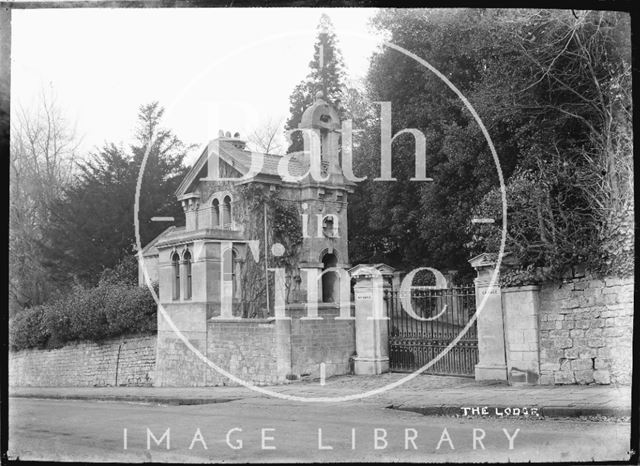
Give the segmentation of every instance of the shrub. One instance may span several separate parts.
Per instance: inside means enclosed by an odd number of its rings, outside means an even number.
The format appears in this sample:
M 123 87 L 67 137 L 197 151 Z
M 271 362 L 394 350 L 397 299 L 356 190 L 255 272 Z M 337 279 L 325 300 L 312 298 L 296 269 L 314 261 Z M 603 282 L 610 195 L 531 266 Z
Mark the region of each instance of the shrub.
M 65 298 L 54 303 L 51 312 L 47 314 L 47 322 L 51 332 L 52 338 L 57 344 L 76 340 L 89 340 L 98 341 L 107 337 L 106 331 L 107 323 L 104 310 L 106 295 L 104 287 L 99 286 L 86 289 L 76 286 Z
M 113 268 L 108 268 L 103 271 L 100 276 L 99 283 L 119 284 L 123 285 L 136 286 L 138 282 L 138 261 L 135 255 L 127 255 L 119 261 Z
M 155 331 L 157 323 L 156 318 L 156 305 L 151 294 L 148 289 L 135 286 L 131 287 L 113 286 L 113 284 L 107 294 L 108 298 L 105 302 L 104 308 L 107 325 L 108 333 L 112 335 L 118 335 L 126 333 L 147 333 Z
M 9 338 L 10 348 L 15 350 L 20 349 L 34 347 L 44 347 L 49 339 L 50 333 L 44 322 L 44 317 L 47 307 L 40 305 L 22 311 L 10 320 L 9 329 Z
M 10 344 L 12 349 L 16 350 L 33 347 L 44 347 L 53 348 L 62 346 L 68 342 L 84 340 L 96 341 L 127 334 L 153 333 L 156 329 L 156 306 L 152 296 L 148 289 L 135 286 L 104 281 L 92 288 L 75 287 L 66 296 L 53 302 L 24 311 L 10 321 Z

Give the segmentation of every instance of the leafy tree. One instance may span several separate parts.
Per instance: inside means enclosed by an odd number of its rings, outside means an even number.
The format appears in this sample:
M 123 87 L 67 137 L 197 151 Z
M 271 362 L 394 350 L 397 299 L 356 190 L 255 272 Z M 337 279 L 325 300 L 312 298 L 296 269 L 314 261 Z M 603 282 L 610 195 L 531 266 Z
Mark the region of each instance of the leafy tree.
M 407 128 L 419 129 L 425 135 L 427 146 L 427 176 L 435 179 L 433 183 L 408 181 L 414 174 L 414 139 L 409 135 L 399 136 L 393 143 L 392 171 L 398 182 L 367 181 L 356 189 L 369 189 L 364 205 L 357 209 L 356 216 L 365 216 L 358 222 L 369 225 L 367 235 L 362 236 L 363 248 L 376 236 L 382 247 L 377 257 L 395 266 L 409 268 L 427 265 L 440 268 L 468 269 L 466 252 L 462 246 L 466 237 L 464 229 L 475 200 L 481 197 L 498 177 L 489 155 L 481 133 L 471 129 L 473 120 L 459 99 L 437 76 L 408 56 L 387 47 L 373 56 L 367 79 L 367 95 L 370 101 L 388 101 L 392 107 L 392 133 Z M 383 10 L 374 19 L 374 26 L 388 34 L 391 42 L 427 59 L 433 66 L 442 72 L 464 93 L 471 91 L 480 79 L 484 57 L 496 52 L 501 44 L 495 40 L 491 18 L 484 18 L 482 10 L 454 10 L 442 11 L 420 10 Z M 379 177 L 379 146 L 380 128 L 372 127 L 370 147 L 377 148 L 364 155 L 372 159 L 367 177 Z M 502 149 L 510 142 L 505 140 Z
M 596 262 L 617 262 L 619 249 L 632 250 L 632 232 L 628 227 L 633 212 L 630 125 L 630 82 L 628 18 L 618 13 L 529 10 L 440 10 L 380 11 L 373 24 L 390 35 L 390 41 L 428 60 L 460 89 L 481 116 L 494 142 L 505 179 L 510 181 L 509 222 L 514 229 L 511 238 L 521 235 L 511 244 L 525 268 L 532 265 L 558 271 L 564 265 L 597 257 Z M 393 144 L 393 173 L 400 181 L 393 183 L 376 182 L 355 213 L 368 218 L 369 233 L 390 245 L 384 256 L 390 264 L 411 267 L 426 265 L 470 271 L 467 262 L 469 254 L 494 249 L 500 233 L 498 226 L 471 226 L 473 216 L 493 217 L 500 226 L 501 218 L 497 203 L 497 172 L 481 130 L 462 103 L 438 78 L 410 58 L 387 48 L 373 57 L 368 78 L 369 99 L 392 101 L 394 133 L 402 128 L 417 128 L 425 134 L 427 142 L 427 173 L 435 182 L 418 184 L 406 181 L 413 173 L 414 145 L 411 136 L 400 136 Z M 613 247 L 622 240 L 623 248 Z M 484 207 L 477 207 L 485 196 Z
M 359 178 L 367 176 L 365 180 L 359 182 L 354 191 L 349 197 L 348 211 L 349 255 L 351 263 L 364 263 L 391 262 L 390 253 L 395 249 L 388 232 L 379 229 L 371 220 L 372 199 L 378 184 L 372 180 L 379 172 L 379 158 L 374 155 L 380 153 L 379 122 L 377 115 L 378 110 L 368 97 L 369 93 L 365 82 L 356 83 L 351 81 L 345 91 L 345 117 L 352 120 L 353 133 L 352 137 L 353 169 L 354 175 Z
M 344 66 L 341 53 L 337 45 L 337 41 L 331 20 L 326 14 L 322 14 L 318 27 L 318 35 L 314 47 L 313 59 L 309 64 L 310 72 L 306 78 L 295 87 L 290 97 L 290 116 L 285 125 L 285 129 L 289 130 L 298 128 L 303 112 L 315 102 L 317 93 L 322 92 L 324 98 L 338 108 L 340 114 L 344 111 L 341 102 L 343 96 L 344 76 Z M 304 150 L 302 135 L 297 132 L 291 135 L 291 144 L 288 149 L 288 153 Z
M 125 257 L 135 252 L 134 206 L 137 181 L 145 153 L 150 150 L 142 179 L 139 201 L 139 219 L 141 244 L 145 245 L 162 231 L 167 225 L 150 221 L 152 216 L 172 216 L 177 220 L 182 219 L 182 211 L 175 199 L 174 193 L 185 174 L 183 159 L 189 148 L 169 130 L 159 127 L 163 111 L 157 102 L 140 107 L 136 139 L 129 152 L 113 144 L 107 144 L 95 153 L 89 161 L 79 164 L 80 173 L 75 183 L 65 191 L 63 196 L 55 202 L 51 210 L 55 214 L 46 236 L 47 266 L 61 284 L 74 279 L 85 285 L 96 284 L 104 268 L 112 268 Z
M 633 179 L 631 133 L 631 101 L 629 23 L 627 15 L 610 12 L 562 12 L 532 11 L 520 13 L 513 23 L 515 40 L 521 52 L 513 67 L 512 81 L 526 91 L 519 94 L 502 92 L 512 108 L 529 117 L 536 125 L 536 132 L 528 138 L 518 175 L 509 180 L 507 188 L 511 194 L 507 248 L 519 259 L 521 267 L 510 275 L 513 282 L 534 281 L 562 275 L 567 266 L 584 262 L 592 273 L 632 274 L 633 268 Z M 470 246 L 475 249 L 496 250 L 497 230 L 485 227 L 471 228 L 474 236 Z M 487 194 L 475 211 L 502 219 L 496 208 L 495 190 Z M 517 69 L 531 68 L 529 75 L 518 74 Z

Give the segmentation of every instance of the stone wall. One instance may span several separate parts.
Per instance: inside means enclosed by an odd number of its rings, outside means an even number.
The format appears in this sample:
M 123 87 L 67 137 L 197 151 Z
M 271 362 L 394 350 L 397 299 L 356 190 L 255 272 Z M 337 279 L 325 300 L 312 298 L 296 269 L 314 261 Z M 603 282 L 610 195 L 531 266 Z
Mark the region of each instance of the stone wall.
M 334 319 L 339 313 L 338 305 L 318 303 L 318 319 L 306 319 L 306 308 L 302 305 L 291 305 L 287 310 L 287 319 L 277 320 L 273 318 L 259 319 L 222 318 L 216 317 L 206 321 L 206 344 L 203 344 L 201 332 L 182 330 L 186 338 L 214 365 L 243 381 L 259 385 L 281 384 L 306 377 L 319 378 L 321 364 L 325 363 L 325 377 L 351 373 L 351 357 L 355 352 L 355 321 Z M 158 341 L 158 358 L 156 368 L 156 386 L 205 386 L 238 385 L 239 381 L 232 380 L 193 353 L 174 333 L 160 329 Z
M 633 302 L 633 279 L 607 278 L 602 280 L 583 278 L 567 281 L 563 283 L 542 285 L 540 292 L 539 312 L 540 322 L 540 384 L 630 383 L 632 362 Z
M 523 286 L 502 289 L 501 296 L 504 313 L 504 325 L 506 352 L 506 361 L 508 380 L 512 383 L 538 384 L 539 380 L 539 299 L 539 286 Z
M 286 379 L 288 368 L 282 368 L 281 358 L 289 358 L 290 350 L 288 344 L 289 322 L 279 321 L 272 319 L 248 319 L 220 320 L 216 319 L 208 322 L 207 343 L 207 357 L 217 366 L 242 380 L 261 385 L 283 383 Z M 204 366 L 207 373 L 206 385 L 238 385 L 238 383 L 228 378 L 214 369 Z M 279 371 L 279 361 L 281 366 Z
M 320 377 L 320 364 L 325 363 L 325 377 L 350 373 L 351 356 L 355 355 L 355 320 L 335 320 L 339 313 L 338 306 L 327 306 L 319 305 L 318 314 L 323 320 L 305 320 L 295 316 L 291 322 L 291 345 L 292 349 L 291 374 L 297 377 L 308 376 L 314 378 Z
M 136 386 L 149 386 L 153 383 L 156 349 L 156 337 L 154 335 L 125 338 L 110 339 L 100 343 L 88 342 L 75 343 L 58 349 L 48 350 L 30 349 L 9 353 L 9 385 L 14 386 L 111 386 L 119 385 Z
M 355 325 L 353 320 L 337 320 L 333 318 L 340 314 L 336 305 L 319 304 L 318 313 L 319 319 L 306 319 L 306 308 L 291 306 L 287 313 L 290 319 L 280 320 L 270 319 L 213 319 L 208 322 L 207 341 L 207 357 L 216 365 L 243 380 L 259 385 L 280 384 L 306 377 L 316 378 L 320 376 L 320 364 L 325 363 L 325 377 L 351 373 L 351 357 L 355 352 Z M 203 365 L 206 375 L 206 385 L 238 385 L 214 369 Z
M 206 356 L 207 352 L 207 307 L 197 302 L 183 302 L 179 304 L 168 303 L 161 306 L 158 310 L 157 344 L 154 386 L 181 387 L 197 387 L 206 385 L 207 365 L 191 348 Z M 171 324 L 180 329 L 182 336 L 188 341 L 192 348 L 187 346 L 175 331 Z M 165 312 L 170 316 L 170 321 L 164 317 Z M 194 275 L 194 279 L 199 276 Z

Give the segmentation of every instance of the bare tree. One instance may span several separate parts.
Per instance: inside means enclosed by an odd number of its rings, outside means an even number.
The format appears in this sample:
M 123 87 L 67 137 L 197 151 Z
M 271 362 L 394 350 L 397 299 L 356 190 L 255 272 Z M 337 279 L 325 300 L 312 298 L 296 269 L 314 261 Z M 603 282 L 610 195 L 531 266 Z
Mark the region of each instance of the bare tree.
M 19 106 L 12 117 L 10 159 L 9 267 L 10 314 L 21 308 L 42 303 L 49 294 L 47 275 L 42 266 L 42 259 L 39 246 L 43 240 L 42 227 L 48 220 L 50 213 L 49 207 L 52 201 L 60 196 L 65 185 L 71 182 L 74 161 L 79 143 L 74 130 L 65 118 L 52 91 L 48 94 L 43 91 L 38 105 L 30 110 Z
M 251 149 L 257 152 L 272 154 L 280 154 L 284 148 L 284 144 L 282 136 L 283 128 L 283 122 L 284 118 L 275 118 L 271 117 L 264 120 L 247 138 Z

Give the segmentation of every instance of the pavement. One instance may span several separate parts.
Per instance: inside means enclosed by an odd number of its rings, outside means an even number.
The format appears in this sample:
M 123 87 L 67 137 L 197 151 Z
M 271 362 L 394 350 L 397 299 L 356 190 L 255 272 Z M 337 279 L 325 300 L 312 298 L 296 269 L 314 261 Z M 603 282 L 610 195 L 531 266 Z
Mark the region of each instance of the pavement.
M 382 404 L 386 407 L 430 415 L 519 416 L 566 417 L 589 416 L 608 416 L 623 417 L 631 415 L 631 387 L 615 385 L 514 386 L 498 383 L 477 382 L 471 378 L 444 376 L 420 375 L 400 384 L 408 374 L 389 373 L 375 376 L 339 376 L 328 378 L 322 385 L 319 380 L 300 381 L 276 386 L 258 387 L 273 393 L 260 392 L 240 386 L 196 387 L 189 388 L 129 387 L 9 387 L 9 397 L 49 399 L 71 399 L 152 403 L 175 405 L 211 404 L 243 399 L 253 399 L 277 396 L 281 398 L 294 397 L 299 401 L 309 398 L 319 398 L 319 402 L 359 401 L 365 403 Z M 391 384 L 396 384 L 386 391 L 378 390 Z M 368 392 L 373 392 L 364 398 L 359 395 Z

